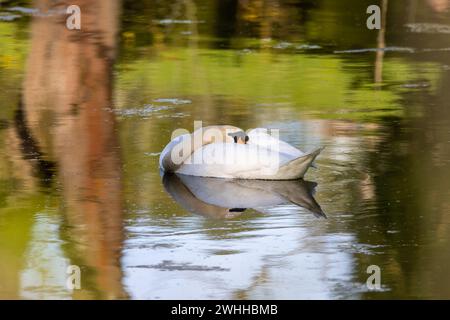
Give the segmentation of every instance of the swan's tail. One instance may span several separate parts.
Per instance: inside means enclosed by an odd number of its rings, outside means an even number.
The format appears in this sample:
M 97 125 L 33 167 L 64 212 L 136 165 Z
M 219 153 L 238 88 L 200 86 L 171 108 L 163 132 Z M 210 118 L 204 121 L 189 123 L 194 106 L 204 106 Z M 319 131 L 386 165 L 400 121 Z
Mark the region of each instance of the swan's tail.
M 309 153 L 292 160 L 280 167 L 276 175 L 279 180 L 293 180 L 303 178 L 307 170 L 312 166 L 315 159 L 320 153 L 323 149 L 325 148 L 321 147 Z

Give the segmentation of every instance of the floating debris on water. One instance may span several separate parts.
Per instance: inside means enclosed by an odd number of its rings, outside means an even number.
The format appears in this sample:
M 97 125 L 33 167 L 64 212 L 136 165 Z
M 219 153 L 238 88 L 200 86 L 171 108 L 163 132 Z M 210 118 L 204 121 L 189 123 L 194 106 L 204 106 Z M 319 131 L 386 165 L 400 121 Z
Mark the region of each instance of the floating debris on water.
M 39 13 L 39 10 L 35 8 L 28 8 L 18 6 L 14 7 L 8 8 L 5 10 L 19 12 L 25 14 L 35 14 Z
M 20 18 L 22 17 L 18 15 L 12 15 L 14 14 L 9 15 L 6 15 L 0 14 L 0 21 L 13 21 Z
M 306 50 L 314 50 L 321 49 L 322 47 L 318 45 L 308 44 L 296 44 L 284 41 L 278 43 L 273 46 L 274 49 L 279 49 L 284 50 L 282 49 L 287 49 Z
M 360 53 L 375 52 L 379 51 L 390 52 L 405 52 L 410 53 L 431 52 L 439 52 L 450 51 L 450 47 L 438 48 L 426 48 L 420 49 L 405 47 L 387 47 L 385 48 L 373 48 L 357 49 L 341 50 L 337 50 L 333 52 L 336 53 Z
M 356 53 L 375 52 L 379 51 L 390 52 L 405 52 L 412 53 L 416 52 L 416 49 L 408 47 L 386 47 L 384 48 L 365 48 L 359 49 L 339 50 L 333 51 L 333 53 Z
M 132 268 L 153 269 L 157 269 L 161 271 L 229 271 L 230 269 L 217 266 L 210 266 L 194 265 L 190 263 L 174 263 L 173 261 L 165 260 L 160 263 L 155 265 L 142 265 L 130 266 L 127 268 Z
M 405 27 L 409 29 L 410 32 L 417 33 L 435 33 L 446 34 L 450 34 L 450 25 L 439 24 L 435 23 L 412 23 L 410 24 L 406 24 Z
M 285 49 L 289 48 L 293 46 L 293 44 L 289 42 L 281 42 L 273 46 L 274 49 Z
M 302 44 L 295 47 L 297 48 L 295 49 L 300 50 L 312 50 L 321 49 L 322 47 L 318 45 Z
M 378 254 L 382 253 L 382 249 L 386 247 L 386 245 L 375 245 L 360 243 L 356 243 L 358 244 L 352 244 L 351 246 L 352 252 L 357 254 L 372 255 Z
M 146 156 L 153 157 L 159 156 L 161 153 L 162 152 L 147 152 L 143 154 Z
M 174 107 L 166 106 L 159 106 L 151 104 L 147 104 L 149 105 L 146 105 L 142 108 L 122 109 L 114 110 L 115 113 L 121 116 L 147 116 L 150 114 L 168 110 L 172 109 Z
M 167 19 L 163 19 L 161 20 L 154 20 L 154 22 L 162 25 L 179 24 L 196 24 L 205 23 L 205 21 L 201 20 L 197 21 L 191 20 L 183 20 Z
M 182 118 L 190 116 L 188 115 L 190 114 L 179 112 L 178 113 L 168 114 L 162 114 L 155 116 L 160 119 L 163 118 Z
M 152 101 L 159 103 L 170 103 L 174 105 L 191 104 L 192 102 L 192 101 L 187 99 L 169 98 L 158 98 L 160 99 L 155 99 Z
M 435 52 L 446 51 L 450 51 L 450 48 L 448 47 L 444 47 L 446 48 L 426 48 L 421 51 L 426 52 Z
M 403 84 L 403 87 L 406 88 L 426 88 L 430 86 L 431 85 L 427 82 L 420 82 L 418 83 L 411 83 Z
M 21 13 L 24 15 L 30 15 L 34 16 L 45 17 L 57 15 L 67 15 L 67 14 L 66 10 L 60 9 L 51 9 L 45 12 L 40 10 L 36 8 L 28 8 L 17 6 L 15 7 L 8 8 L 5 10 L 12 12 L 16 12 Z

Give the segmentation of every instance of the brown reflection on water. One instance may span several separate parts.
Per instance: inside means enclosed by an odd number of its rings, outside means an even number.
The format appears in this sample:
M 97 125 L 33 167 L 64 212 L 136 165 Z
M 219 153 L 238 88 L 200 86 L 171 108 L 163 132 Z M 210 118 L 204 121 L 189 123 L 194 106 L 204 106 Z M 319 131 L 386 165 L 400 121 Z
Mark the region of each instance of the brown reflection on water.
M 445 266 L 450 262 L 449 194 L 450 168 L 449 60 L 448 49 L 449 0 L 405 1 L 378 1 L 386 15 L 381 31 L 365 29 L 367 1 L 295 1 L 259 0 L 150 2 L 124 0 L 121 57 L 117 67 L 116 89 L 112 103 L 112 73 L 116 45 L 117 1 L 70 1 L 82 6 L 82 32 L 66 30 L 63 17 L 35 18 L 32 25 L 31 47 L 26 72 L 21 105 L 15 119 L 3 110 L 15 109 L 16 83 L 8 76 L 23 69 L 7 66 L 22 39 L 18 34 L 23 20 L 4 22 L 8 55 L 0 51 L 0 95 L 6 106 L 0 110 L 0 134 L 6 138 L 0 153 L 1 187 L 0 250 L 0 297 L 20 297 L 44 297 L 58 296 L 54 286 L 23 281 L 32 257 L 44 273 L 54 272 L 61 257 L 82 267 L 82 288 L 72 295 L 61 282 L 64 297 L 97 298 L 129 297 L 136 298 L 312 298 L 442 298 L 450 297 Z M 193 120 L 203 120 L 204 125 L 231 124 L 245 128 L 273 126 L 279 128 L 288 142 L 306 151 L 315 146 L 327 146 L 318 161 L 318 170 L 310 170 L 308 179 L 318 182 L 316 198 L 330 219 L 318 220 L 290 203 L 261 211 L 243 206 L 220 206 L 199 201 L 181 181 L 163 181 L 170 195 L 165 193 L 158 172 L 158 155 L 175 128 L 191 129 Z M 383 292 L 365 291 L 366 267 L 373 264 L 381 266 Z M 112 104 L 119 107 L 121 154 L 119 158 Z M 127 213 L 127 240 L 124 246 L 122 205 Z M 59 228 L 47 238 L 41 228 L 53 223 Z M 179 105 L 159 101 L 167 97 L 190 101 Z M 39 1 L 31 6 L 45 10 L 55 2 Z M 62 242 L 60 251 L 50 242 Z M 398 50 L 392 48 L 411 48 L 414 52 Z
M 386 22 L 387 10 L 388 4 L 388 0 L 383 0 L 381 4 L 381 28 L 378 33 L 377 40 L 377 49 L 375 65 L 375 82 L 378 83 L 382 82 L 382 77 L 383 63 L 385 44 Z
M 121 282 L 122 276 L 120 260 L 123 237 L 121 168 L 114 116 L 112 112 L 112 69 L 116 52 L 116 38 L 119 1 L 55 1 L 39 0 L 36 5 L 41 11 L 62 10 L 73 4 L 80 6 L 82 14 L 81 31 L 69 30 L 65 27 L 66 15 L 53 15 L 49 17 L 34 17 L 31 29 L 31 47 L 27 62 L 23 93 L 23 121 L 31 136 L 42 151 L 43 155 L 55 163 L 58 177 L 57 182 L 62 188 L 64 218 L 60 237 L 69 243 L 65 249 L 71 264 L 79 265 L 82 270 L 82 290 L 74 290 L 73 298 L 120 298 L 126 296 Z

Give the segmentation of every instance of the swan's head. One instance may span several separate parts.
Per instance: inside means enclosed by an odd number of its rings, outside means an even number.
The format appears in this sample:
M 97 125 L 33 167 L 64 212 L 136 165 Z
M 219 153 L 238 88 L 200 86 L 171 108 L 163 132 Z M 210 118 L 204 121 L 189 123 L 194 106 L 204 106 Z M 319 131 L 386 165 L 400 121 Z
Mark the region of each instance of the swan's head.
M 194 139 L 202 139 L 202 145 L 204 145 L 216 142 L 231 143 L 246 144 L 249 140 L 249 136 L 240 128 L 228 125 L 224 125 L 220 126 L 210 126 L 202 128 L 197 130 L 193 133 Z
M 249 136 L 244 132 L 239 130 L 239 131 L 228 133 L 228 136 L 232 138 L 234 143 L 245 144 L 249 141 Z

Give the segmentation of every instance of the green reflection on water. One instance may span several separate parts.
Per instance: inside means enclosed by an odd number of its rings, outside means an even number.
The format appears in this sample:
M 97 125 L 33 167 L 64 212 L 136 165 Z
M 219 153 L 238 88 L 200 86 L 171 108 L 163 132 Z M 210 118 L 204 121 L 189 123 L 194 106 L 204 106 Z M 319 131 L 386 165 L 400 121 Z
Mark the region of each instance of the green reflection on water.
M 123 181 L 124 240 L 109 247 L 92 245 L 86 239 L 101 239 L 108 233 L 95 221 L 80 221 L 66 208 L 77 201 L 65 201 L 61 173 L 57 171 L 47 184 L 34 159 L 26 159 L 15 122 L 21 96 L 30 34 L 27 16 L 11 22 L 0 21 L 0 243 L 0 298 L 113 298 L 117 297 L 160 298 L 188 297 L 251 298 L 379 298 L 450 298 L 445 267 L 449 261 L 449 158 L 449 60 L 447 52 L 386 52 L 382 60 L 382 80 L 374 81 L 375 70 L 380 63 L 375 53 L 334 53 L 339 50 L 377 47 L 376 33 L 365 31 L 364 23 L 365 1 L 350 1 L 353 11 L 339 1 L 302 1 L 282 2 L 276 10 L 263 11 L 262 1 L 249 1 L 246 7 L 237 2 L 199 1 L 172 5 L 125 1 L 123 8 L 120 53 L 114 68 L 113 93 Z M 158 153 L 168 141 L 172 131 L 178 128 L 192 129 L 194 119 L 206 124 L 227 123 L 246 128 L 268 126 L 280 128 L 284 138 L 294 145 L 307 150 L 319 144 L 328 147 L 318 161 L 319 169 L 311 172 L 307 178 L 318 183 L 316 199 L 329 217 L 328 221 L 316 220 L 303 210 L 289 205 L 268 211 L 251 209 L 224 221 L 196 216 L 186 211 L 164 191 L 158 171 Z M 442 34 L 409 34 L 401 27 L 403 23 L 421 20 L 448 24 L 448 14 L 438 14 L 421 4 L 414 11 L 410 6 L 390 2 L 386 43 L 390 46 L 441 49 L 449 37 Z M 84 266 L 83 290 L 78 292 L 65 291 L 63 269 L 69 262 Z M 384 292 L 368 292 L 364 287 L 367 265 L 381 265 Z M 213 268 L 220 265 L 230 272 L 211 275 L 213 287 L 207 277 L 186 269 L 197 267 L 203 263 Z M 107 259 L 97 268 L 88 260 L 117 252 L 122 251 L 120 272 Z M 58 162 L 48 146 L 42 152 L 45 161 Z M 174 98 L 187 100 L 183 105 L 159 100 Z M 167 18 L 176 21 L 196 21 L 200 23 L 167 23 Z M 109 266 L 113 270 L 110 277 L 100 277 Z M 179 290 L 179 285 L 189 289 L 184 297 Z M 84 235 L 83 230 L 90 230 L 92 238 Z M 159 271 L 161 264 L 172 271 Z M 62 117 L 45 121 L 63 121 Z M 49 238 L 57 244 L 47 245 Z

